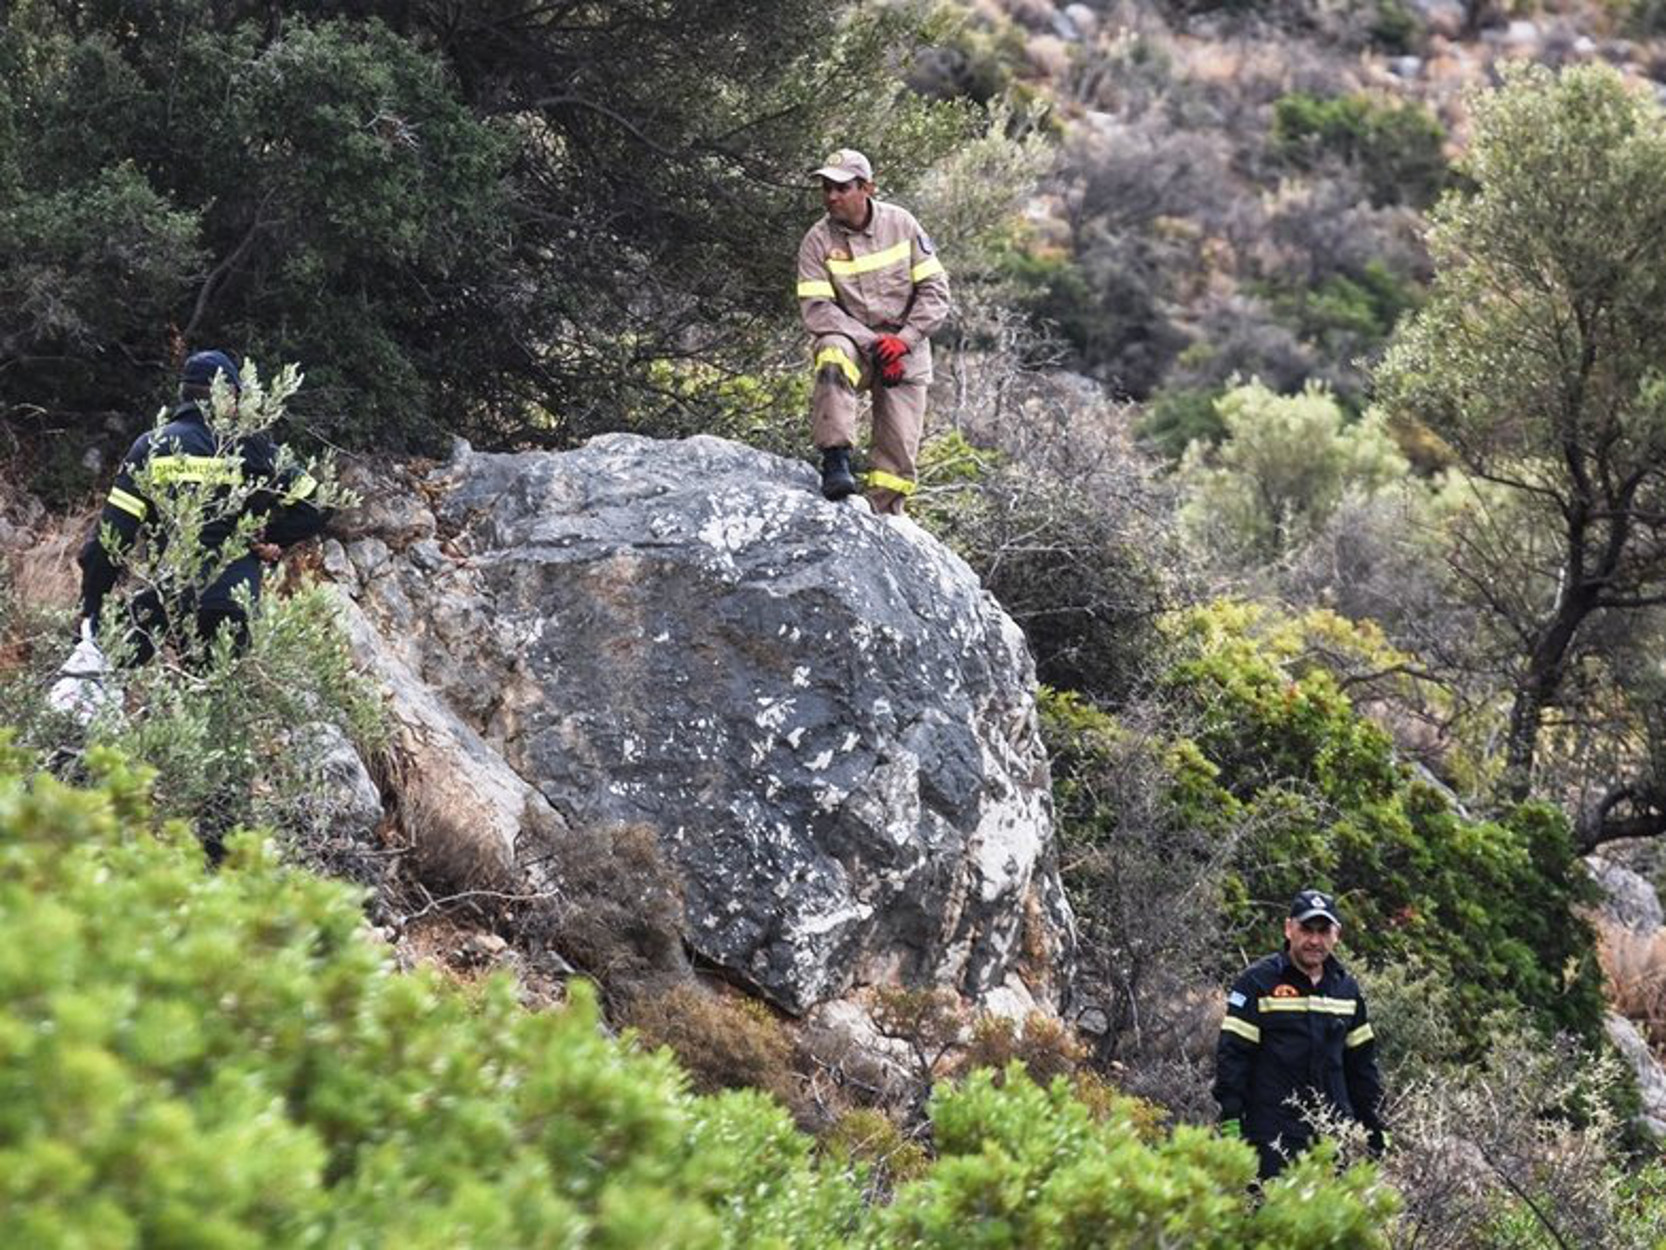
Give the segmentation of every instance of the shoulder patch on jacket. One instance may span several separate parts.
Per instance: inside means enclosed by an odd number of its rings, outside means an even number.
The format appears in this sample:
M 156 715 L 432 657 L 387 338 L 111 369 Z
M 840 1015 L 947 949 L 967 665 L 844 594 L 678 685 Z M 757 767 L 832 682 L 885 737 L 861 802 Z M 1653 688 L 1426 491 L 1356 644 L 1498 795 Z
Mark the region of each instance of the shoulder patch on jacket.
M 934 248 L 931 239 L 927 233 L 922 230 L 917 233 L 917 243 L 921 252 L 927 255 L 933 254 Z
M 1234 990 L 1228 994 L 1227 999 L 1229 1007 L 1241 1007 L 1246 1004 L 1247 998 L 1240 992 Z

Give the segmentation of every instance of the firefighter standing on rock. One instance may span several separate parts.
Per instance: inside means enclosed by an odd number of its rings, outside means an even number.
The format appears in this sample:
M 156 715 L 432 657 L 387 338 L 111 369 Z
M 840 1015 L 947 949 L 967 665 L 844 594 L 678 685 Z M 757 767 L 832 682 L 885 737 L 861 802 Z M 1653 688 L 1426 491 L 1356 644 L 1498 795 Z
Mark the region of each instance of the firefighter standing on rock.
M 811 174 L 820 181 L 826 213 L 805 235 L 798 254 L 797 290 L 802 320 L 811 335 L 815 377 L 811 414 L 813 442 L 822 453 L 822 494 L 840 500 L 859 489 L 850 459 L 856 432 L 858 392 L 870 391 L 873 405 L 873 438 L 866 496 L 875 513 L 901 514 L 916 485 L 916 462 L 932 368 L 929 335 L 942 324 L 949 310 L 949 279 L 929 237 L 906 209 L 875 199 L 872 166 L 862 153 L 843 148 Z

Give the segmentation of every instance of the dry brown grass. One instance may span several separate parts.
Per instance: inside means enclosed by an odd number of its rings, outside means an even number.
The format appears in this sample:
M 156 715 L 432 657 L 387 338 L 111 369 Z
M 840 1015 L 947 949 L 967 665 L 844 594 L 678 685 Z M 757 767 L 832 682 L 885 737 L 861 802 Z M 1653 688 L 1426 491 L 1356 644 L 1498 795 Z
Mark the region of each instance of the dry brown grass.
M 0 613 L 0 673 L 58 663 L 64 655 L 38 655 L 43 643 L 49 652 L 56 647 L 67 654 L 70 641 L 68 631 L 58 629 L 51 614 L 72 611 L 78 601 L 80 576 L 75 557 L 94 514 L 91 508 L 65 516 L 50 516 L 29 527 L 36 539 L 30 546 L 0 548 L 0 592 L 5 595 L 10 609 Z M 4 502 L 7 483 L 0 477 L 0 503 Z
M 75 559 L 96 513 L 96 509 L 88 508 L 75 513 L 52 517 L 33 528 L 38 540 L 30 548 L 4 551 L 7 580 L 22 604 L 37 609 L 69 609 L 74 607 L 79 594 L 80 574 Z
M 723 986 L 708 988 L 691 980 L 657 992 L 644 992 L 631 1000 L 620 1015 L 650 1047 L 668 1046 L 691 1077 L 694 1088 L 705 1094 L 727 1089 L 753 1088 L 769 1093 L 796 1115 L 806 1112 L 803 1084 L 793 1065 L 795 1046 L 784 1025 L 766 1004 Z
M 1021 1062 L 1033 1080 L 1044 1086 L 1059 1076 L 1073 1076 L 1086 1059 L 1086 1048 L 1068 1026 L 1055 1017 L 1035 1012 L 1021 1022 L 994 1015 L 981 1016 L 973 1025 L 971 1042 L 960 1059 L 959 1071 L 966 1072 L 976 1068 L 989 1068 L 1001 1073 L 1013 1061 Z
M 1599 919 L 1595 923 L 1598 939 L 1598 952 L 1605 977 L 1607 997 L 1613 1009 L 1636 1023 L 1645 1033 L 1656 1052 L 1666 1051 L 1666 929 L 1646 935 L 1621 925 Z

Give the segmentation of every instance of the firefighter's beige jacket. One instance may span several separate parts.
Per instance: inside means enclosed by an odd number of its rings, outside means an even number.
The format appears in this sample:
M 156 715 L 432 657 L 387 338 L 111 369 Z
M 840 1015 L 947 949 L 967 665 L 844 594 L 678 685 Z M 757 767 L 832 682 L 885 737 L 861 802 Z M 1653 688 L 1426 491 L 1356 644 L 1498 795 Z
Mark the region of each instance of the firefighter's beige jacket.
M 949 310 L 949 280 L 928 236 L 907 209 L 875 199 L 866 228 L 851 229 L 824 215 L 805 235 L 798 254 L 797 291 L 803 323 L 813 336 L 842 335 L 865 357 L 880 334 L 895 334 L 909 344 L 905 376 L 910 382 L 931 380 L 930 334 L 942 324 Z

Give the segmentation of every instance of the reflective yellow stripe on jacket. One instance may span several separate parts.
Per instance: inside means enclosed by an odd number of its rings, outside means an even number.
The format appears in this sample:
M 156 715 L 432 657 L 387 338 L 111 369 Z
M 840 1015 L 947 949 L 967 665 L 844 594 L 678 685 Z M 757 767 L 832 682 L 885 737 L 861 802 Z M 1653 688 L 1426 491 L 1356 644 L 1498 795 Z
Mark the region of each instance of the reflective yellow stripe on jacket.
M 151 458 L 146 469 L 151 483 L 160 486 L 169 486 L 182 483 L 235 486 L 243 482 L 243 469 L 240 460 L 226 457 L 179 455 L 166 455 Z
M 1357 1008 L 1357 1000 L 1332 998 L 1321 996 L 1278 997 L 1270 996 L 1258 999 L 1258 1007 L 1261 1013 L 1304 1013 L 1313 1012 L 1346 1016 L 1354 1015 Z
M 1237 1035 L 1254 1044 L 1259 1044 L 1261 1037 L 1260 1029 L 1247 1021 L 1229 1014 L 1222 1021 L 1222 1031 Z
M 143 521 L 149 507 L 144 500 L 118 487 L 113 487 L 106 501 L 111 505 Z
M 824 262 L 830 273 L 840 276 L 852 276 L 907 262 L 912 254 L 913 241 L 906 239 L 880 251 L 846 260 L 829 258 Z

